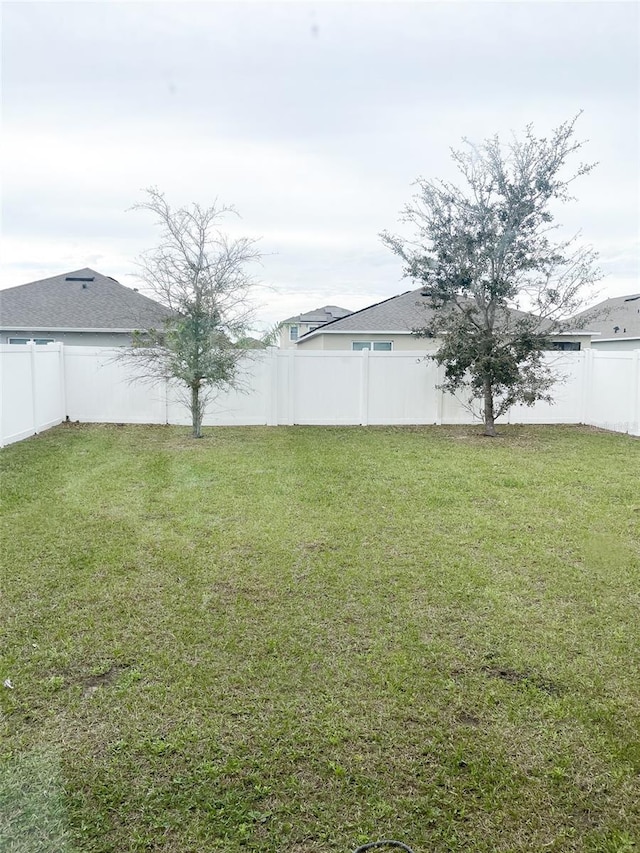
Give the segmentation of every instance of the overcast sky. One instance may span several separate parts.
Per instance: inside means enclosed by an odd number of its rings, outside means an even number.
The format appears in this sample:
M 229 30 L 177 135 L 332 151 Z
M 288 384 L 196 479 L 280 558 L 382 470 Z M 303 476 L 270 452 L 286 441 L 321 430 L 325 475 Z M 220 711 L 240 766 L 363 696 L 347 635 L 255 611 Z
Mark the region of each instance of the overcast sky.
M 401 263 L 380 243 L 379 231 L 410 233 L 398 220 L 416 177 L 454 178 L 449 151 L 465 136 L 477 142 L 497 132 L 505 137 L 532 122 L 540 136 L 583 109 L 577 135 L 588 140 L 584 158 L 600 162 L 596 170 L 575 185 L 577 201 L 563 209 L 560 219 L 571 232 L 579 228 L 600 253 L 603 297 L 638 292 L 639 208 L 639 7 L 635 2 L 286 2 L 43 2 L 2 3 L 3 218 L 0 288 L 88 266 L 135 287 L 135 257 L 156 243 L 157 233 L 148 215 L 126 210 L 142 198 L 142 188 L 157 185 L 174 205 L 218 200 L 236 207 L 243 219 L 228 224 L 231 232 L 260 238 L 265 258 L 257 273 L 265 284 L 259 316 L 265 324 L 329 303 L 355 310 L 416 286 L 402 277 Z

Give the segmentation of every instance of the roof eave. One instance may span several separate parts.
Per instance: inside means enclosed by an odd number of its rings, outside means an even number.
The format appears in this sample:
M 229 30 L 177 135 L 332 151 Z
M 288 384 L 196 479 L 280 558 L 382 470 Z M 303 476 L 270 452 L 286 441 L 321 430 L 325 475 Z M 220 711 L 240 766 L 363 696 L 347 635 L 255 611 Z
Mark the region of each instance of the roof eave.
M 418 337 L 417 334 L 410 330 L 391 330 L 351 329 L 344 330 L 332 329 L 324 329 L 321 327 L 316 330 L 307 333 L 299 338 L 297 343 L 310 339 L 320 334 L 343 335 L 363 334 L 368 335 L 412 335 Z
M 598 342 L 608 342 L 631 341 L 640 340 L 640 335 L 633 335 L 619 336 L 605 338 L 599 338 Z
M 33 326 L 23 326 L 3 325 L 1 329 L 3 333 L 12 332 L 40 332 L 73 333 L 109 333 L 128 334 L 137 331 L 142 331 L 142 327 L 124 328 L 91 328 L 69 327 Z

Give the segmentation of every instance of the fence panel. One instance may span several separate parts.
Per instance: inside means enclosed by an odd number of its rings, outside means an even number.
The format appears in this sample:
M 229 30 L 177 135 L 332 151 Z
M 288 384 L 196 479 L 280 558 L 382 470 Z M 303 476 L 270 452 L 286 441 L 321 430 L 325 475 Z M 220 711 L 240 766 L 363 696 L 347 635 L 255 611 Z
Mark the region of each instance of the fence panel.
M 167 422 L 165 382 L 143 382 L 136 375 L 132 366 L 118 359 L 119 349 L 69 346 L 64 349 L 65 382 L 67 402 L 67 413 L 70 420 L 91 423 L 146 423 L 155 424 Z
M 65 416 L 63 376 L 61 363 L 62 344 L 36 345 L 31 343 L 23 345 L 0 345 L 0 446 L 18 441 L 49 428 L 61 422 Z
M 585 422 L 605 429 L 639 435 L 640 431 L 640 350 L 614 352 L 608 351 L 588 353 L 589 386 L 588 403 Z
M 206 425 L 267 425 L 271 394 L 271 374 L 275 366 L 273 357 L 267 351 L 257 351 L 250 354 L 241 362 L 238 377 L 238 388 L 216 395 L 208 405 L 203 422 Z
M 209 394 L 203 418 L 203 426 L 230 425 L 267 425 L 270 400 L 272 361 L 270 353 L 263 351 L 249 354 L 240 364 L 237 388 L 222 392 Z M 169 383 L 167 391 L 167 422 L 172 424 L 191 425 L 191 416 L 189 406 L 190 392 L 174 383 Z
M 63 344 L 54 343 L 47 345 L 38 345 L 32 344 L 32 351 L 34 368 L 33 381 L 35 431 L 40 432 L 60 423 L 65 417 L 64 379 L 62 362 L 63 356 Z
M 338 425 L 355 425 L 361 423 L 361 386 L 364 359 L 360 353 L 319 351 L 306 353 L 295 353 L 290 366 L 289 388 L 288 411 L 286 421 L 297 424 Z
M 3 445 L 18 441 L 35 434 L 35 423 L 32 388 L 32 365 L 29 345 L 5 345 L 0 347 L 0 367 L 2 402 L 0 426 Z
M 364 392 L 366 396 L 366 424 L 432 424 L 440 422 L 442 415 L 440 403 L 441 394 L 436 389 L 438 369 L 434 362 L 417 353 L 405 352 L 392 353 L 364 351 L 368 367 Z
M 585 351 L 578 352 L 565 352 L 561 354 L 548 354 L 545 360 L 559 377 L 559 381 L 552 387 L 553 403 L 538 401 L 532 406 L 517 404 L 512 407 L 508 415 L 508 423 L 537 424 L 567 424 L 583 422 L 584 418 L 582 412 L 585 375 Z
M 284 351 L 273 349 L 248 355 L 242 366 L 241 389 L 221 393 L 207 405 L 204 425 L 281 424 L 469 424 L 475 419 L 459 400 L 436 389 L 441 370 L 421 352 Z M 0 444 L 17 441 L 63 420 L 65 416 L 79 422 L 190 424 L 190 413 L 177 386 L 163 382 L 147 383 L 137 378 L 132 365 L 117 359 L 120 349 L 28 345 L 0 346 Z M 554 387 L 554 404 L 537 403 L 532 407 L 514 406 L 507 417 L 510 423 L 584 423 L 636 435 L 640 434 L 640 350 L 615 352 L 588 351 L 548 355 L 548 359 L 566 380 Z

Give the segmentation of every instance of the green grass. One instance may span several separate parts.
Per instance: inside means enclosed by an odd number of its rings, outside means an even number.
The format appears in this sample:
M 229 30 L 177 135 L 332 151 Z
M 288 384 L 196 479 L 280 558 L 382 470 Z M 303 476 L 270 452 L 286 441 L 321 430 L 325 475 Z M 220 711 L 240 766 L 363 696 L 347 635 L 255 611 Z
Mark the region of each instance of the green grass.
M 0 682 L 10 678 L 13 688 L 1 687 L 0 850 L 4 853 L 125 853 L 129 851 L 347 853 L 366 840 L 397 837 L 419 853 L 521 851 L 635 852 L 640 836 L 640 442 L 629 437 L 572 427 L 505 427 L 499 440 L 482 439 L 469 428 L 227 428 L 207 430 L 201 442 L 172 427 L 63 426 L 1 451 L 3 523 L 0 616 Z

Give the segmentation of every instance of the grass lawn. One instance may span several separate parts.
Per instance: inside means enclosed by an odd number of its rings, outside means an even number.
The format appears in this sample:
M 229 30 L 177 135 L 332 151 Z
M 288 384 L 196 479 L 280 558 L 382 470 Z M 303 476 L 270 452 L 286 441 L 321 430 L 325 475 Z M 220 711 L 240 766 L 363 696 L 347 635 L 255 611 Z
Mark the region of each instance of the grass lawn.
M 505 427 L 499 440 L 482 439 L 469 428 L 219 428 L 194 441 L 179 427 L 62 426 L 0 452 L 3 508 L 0 619 L 0 850 L 4 853 L 252 852 L 347 853 L 363 842 L 388 837 L 406 842 L 418 853 L 522 851 L 635 852 L 640 836 L 640 440 L 576 427 Z

